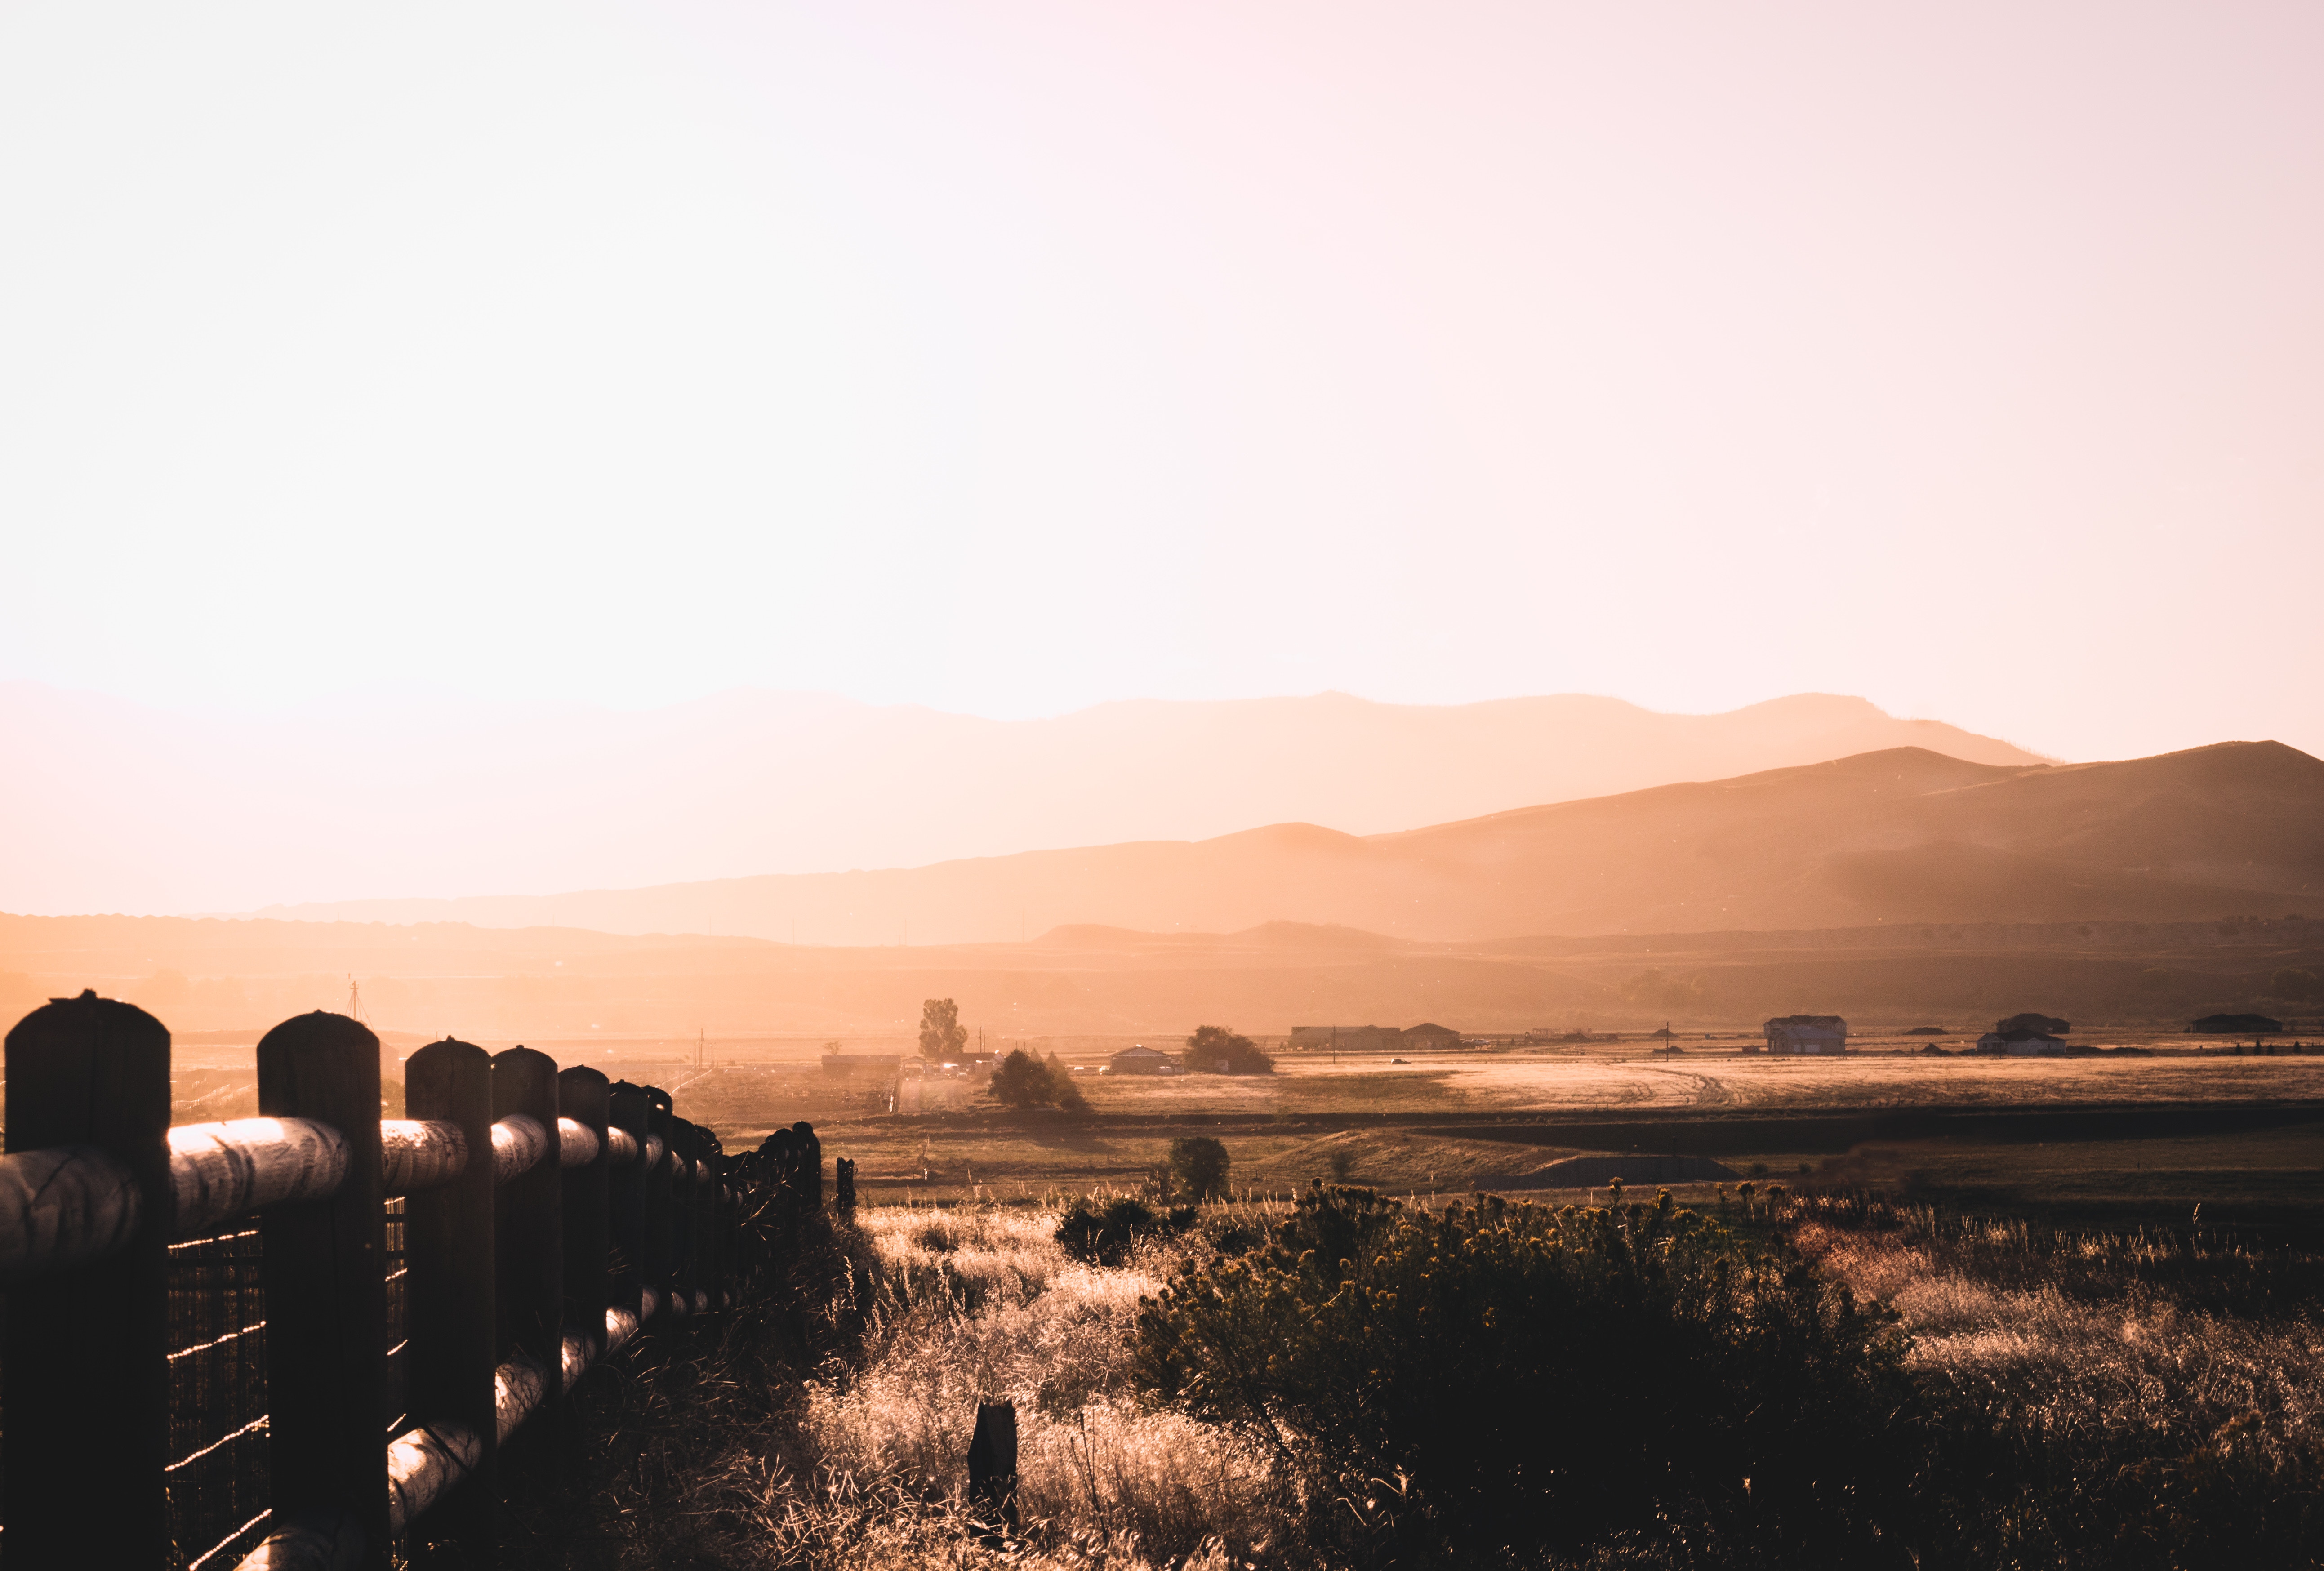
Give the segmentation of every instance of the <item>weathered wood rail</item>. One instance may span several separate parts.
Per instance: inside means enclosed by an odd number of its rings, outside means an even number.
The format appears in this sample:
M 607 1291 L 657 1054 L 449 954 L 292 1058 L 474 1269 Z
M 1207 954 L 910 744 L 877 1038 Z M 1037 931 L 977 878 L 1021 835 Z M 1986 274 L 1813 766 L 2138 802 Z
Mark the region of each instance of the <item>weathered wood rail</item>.
M 658 1321 L 682 1322 L 727 1308 L 764 1269 L 783 1229 L 822 1204 L 821 1151 L 807 1125 L 777 1132 L 760 1151 L 730 1158 L 714 1133 L 673 1115 L 669 1095 L 519 1047 L 495 1055 L 451 1039 L 422 1048 L 406 1061 L 406 1119 L 382 1120 L 378 1039 L 357 1021 L 320 1012 L 282 1022 L 258 1044 L 260 1117 L 170 1128 L 170 1039 L 161 1023 L 135 1007 L 85 993 L 30 1013 L 6 1037 L 6 1154 L 0 1158 L 0 1289 L 6 1290 L 0 1378 L 0 1557 L 8 1566 L 384 1567 L 398 1539 L 446 1527 L 486 1544 L 498 1453 L 527 1422 L 562 1421 L 575 1383 Z M 263 1330 L 265 1411 L 186 1457 L 172 1458 L 171 1362 Z M 190 1349 L 169 1345 L 170 1252 L 191 1240 L 246 1242 L 255 1236 L 264 1313 Z M 260 1443 L 269 1498 L 260 1513 L 209 1544 L 173 1541 L 169 1475 L 234 1440 Z M 390 1347 L 390 1284 L 401 1308 L 402 1341 Z

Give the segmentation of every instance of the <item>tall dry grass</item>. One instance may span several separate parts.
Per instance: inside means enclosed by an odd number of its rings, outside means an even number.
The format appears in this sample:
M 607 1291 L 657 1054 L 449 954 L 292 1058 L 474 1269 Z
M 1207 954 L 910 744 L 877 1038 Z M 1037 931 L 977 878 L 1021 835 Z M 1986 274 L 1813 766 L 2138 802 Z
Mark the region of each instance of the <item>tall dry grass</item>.
M 1296 1507 L 1262 1453 L 1248 1441 L 1139 1398 L 1128 1376 L 1138 1305 L 1201 1240 L 1149 1243 L 1117 1270 L 1076 1261 L 1054 1239 L 1057 1213 L 1047 1209 L 897 1207 L 862 1213 L 859 1221 L 882 1267 L 868 1314 L 861 1366 L 829 1369 L 808 1385 L 801 1428 L 826 1475 L 908 1494 L 948 1514 L 964 1509 L 964 1458 L 979 1401 L 1012 1400 L 1019 1415 L 1019 1506 L 1031 1548 L 1015 1565 L 1077 1564 L 1093 1545 L 1107 1545 L 1125 1566 L 1143 1560 L 1250 1559 L 1286 1543 Z
M 490 1565 L 597 1571 L 897 1570 L 930 1566 L 1055 1571 L 1224 1571 L 1253 1562 L 1288 1565 L 1294 1506 L 1260 1456 L 1229 1433 L 1138 1399 L 1127 1377 L 1137 1305 L 1187 1252 L 1211 1246 L 1196 1237 L 1143 1247 L 1120 1270 L 1085 1266 L 1055 1243 L 1056 1206 L 865 1208 L 804 1252 L 786 1289 L 728 1318 L 650 1339 L 639 1358 L 576 1388 L 579 1419 L 567 1446 L 544 1431 L 507 1461 L 509 1494 Z M 984 1542 L 965 1500 L 965 1458 L 978 1401 L 1006 1399 L 1019 1410 L 1021 1538 L 998 1548 Z M 1205 1228 L 1255 1236 L 1268 1224 L 1264 1205 L 1217 1207 Z M 437 1563 L 465 1564 L 455 1545 Z
M 2324 1330 L 2312 1293 L 2315 1261 L 2295 1252 L 2260 1252 L 2196 1235 L 2048 1233 L 2020 1221 L 1946 1218 L 1929 1209 L 1809 1199 L 1795 1204 L 1788 1233 L 1794 1248 L 1859 1294 L 1891 1303 L 1914 1339 L 1909 1363 L 1933 1397 L 1947 1429 L 1936 1449 L 1932 1490 L 1944 1504 L 1940 1526 L 1966 1563 L 1999 1566 L 2311 1565 L 2324 1542 Z
M 801 1255 L 787 1289 L 747 1311 L 651 1341 L 642 1359 L 584 1383 L 576 1444 L 560 1457 L 535 1437 L 499 1532 L 503 1562 L 540 1567 L 872 1571 L 920 1567 L 1204 1571 L 1322 1565 L 1301 1499 L 1251 1439 L 1141 1397 L 1129 1373 L 1139 1300 L 1202 1252 L 1267 1238 L 1288 1208 L 1253 1203 L 1214 1208 L 1195 1234 L 1141 1246 L 1120 1269 L 1085 1265 L 1055 1242 L 1055 1206 L 868 1208 Z M 2195 1567 L 2324 1565 L 2324 1347 L 2314 1259 L 2169 1235 L 2065 1235 L 1836 1197 L 1759 1196 L 1727 1213 L 1735 1226 L 1777 1240 L 1903 1317 L 1928 1405 L 1900 1419 L 1927 1431 L 1921 1473 L 1896 1484 L 1917 1498 L 1912 1550 L 1920 1567 Z M 999 1549 L 982 1542 L 964 1498 L 964 1460 L 978 1401 L 1010 1399 L 1019 1413 L 1022 1540 Z M 1761 1563 L 1727 1546 L 1606 1545 L 1590 1566 L 1716 1567 Z

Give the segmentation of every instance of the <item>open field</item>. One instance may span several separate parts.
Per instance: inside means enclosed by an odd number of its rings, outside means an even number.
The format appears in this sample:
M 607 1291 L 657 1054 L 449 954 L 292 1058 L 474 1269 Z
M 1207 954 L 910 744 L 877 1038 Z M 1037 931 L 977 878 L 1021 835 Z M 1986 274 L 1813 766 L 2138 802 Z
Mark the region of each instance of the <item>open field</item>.
M 2210 1224 L 2324 1234 L 2324 1055 L 2231 1056 L 2216 1042 L 2113 1032 L 2107 1040 L 2152 1051 L 2052 1060 L 1920 1054 L 1921 1039 L 1878 1040 L 1840 1059 L 1775 1058 L 1703 1042 L 1672 1058 L 1632 1044 L 1415 1055 L 1407 1065 L 1375 1056 L 1285 1054 L 1272 1077 L 1080 1077 L 1096 1111 L 1085 1119 L 999 1111 L 968 1080 L 929 1080 L 925 1116 L 888 1114 L 884 1084 L 829 1078 L 810 1055 L 820 1044 L 770 1040 L 702 1071 L 677 1043 L 616 1044 L 583 1058 L 569 1043 L 548 1044 L 558 1057 L 673 1089 L 678 1114 L 716 1130 L 733 1151 L 754 1145 L 772 1128 L 807 1119 L 821 1132 L 827 1155 L 854 1158 L 866 1200 L 1000 1197 L 1138 1187 L 1149 1179 L 1178 1136 L 1208 1133 L 1228 1144 L 1239 1187 L 1282 1195 L 1333 1172 L 1335 1157 L 1356 1180 L 1413 1195 L 1545 1189 L 1544 1169 L 1567 1157 L 1598 1152 L 1708 1155 L 1741 1175 L 1819 1185 L 1869 1185 L 1957 1205 L 2105 1226 L 2181 1225 L 2199 1204 Z M 189 1123 L 254 1113 L 254 1070 L 248 1043 L 180 1047 L 175 1117 Z M 1128 1040 L 1083 1039 L 1064 1057 L 1092 1065 Z
M 2324 1226 L 2324 1057 L 2251 1057 L 2159 1044 L 2154 1055 L 2015 1060 L 1874 1051 L 1832 1060 L 1782 1059 L 1729 1052 L 1655 1058 L 1634 1048 L 1417 1055 L 1410 1064 L 1287 1056 L 1274 1077 L 1084 1079 L 1094 1115 L 1012 1114 L 990 1107 L 964 1083 L 950 1083 L 955 1110 L 913 1117 L 871 1114 L 809 1069 L 721 1071 L 678 1089 L 679 1112 L 716 1127 L 732 1146 L 754 1142 L 777 1123 L 815 1120 L 829 1153 L 855 1158 L 865 1199 L 1019 1197 L 1140 1186 L 1165 1160 L 1172 1139 L 1204 1132 L 1228 1144 L 1239 1187 L 1282 1195 L 1333 1172 L 1337 1156 L 1355 1180 L 1415 1195 L 1544 1189 L 1552 1163 L 1589 1152 L 1703 1154 L 1744 1175 L 1816 1185 L 1872 1185 L 1968 1206 L 2105 1226 L 2182 1225 L 2199 1204 L 2210 1224 L 2299 1232 Z

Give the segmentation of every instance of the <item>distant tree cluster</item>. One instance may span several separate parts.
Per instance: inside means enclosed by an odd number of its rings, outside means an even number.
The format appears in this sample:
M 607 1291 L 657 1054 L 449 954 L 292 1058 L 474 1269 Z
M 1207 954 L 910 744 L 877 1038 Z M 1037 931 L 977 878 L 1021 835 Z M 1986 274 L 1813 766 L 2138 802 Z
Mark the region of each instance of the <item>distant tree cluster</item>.
M 1625 1000 L 1634 1004 L 1675 1010 L 1685 1010 L 1703 1004 L 1706 997 L 1705 989 L 1700 982 L 1672 977 L 1659 969 L 1649 969 L 1635 975 L 1623 984 L 1622 991 Z
M 1016 1049 L 1007 1054 L 994 1069 L 987 1086 L 987 1093 L 1006 1107 L 1019 1110 L 1051 1107 L 1072 1113 L 1090 1112 L 1090 1104 L 1071 1077 L 1068 1068 L 1053 1054 L 1045 1061 L 1022 1049 Z
M 1238 1075 L 1272 1073 L 1275 1060 L 1249 1038 L 1220 1026 L 1204 1025 L 1186 1040 L 1181 1063 L 1188 1072 Z
M 2289 1001 L 2303 1002 L 2324 998 L 2324 979 L 2312 970 L 2283 967 L 2271 975 L 2269 993 L 2272 997 Z

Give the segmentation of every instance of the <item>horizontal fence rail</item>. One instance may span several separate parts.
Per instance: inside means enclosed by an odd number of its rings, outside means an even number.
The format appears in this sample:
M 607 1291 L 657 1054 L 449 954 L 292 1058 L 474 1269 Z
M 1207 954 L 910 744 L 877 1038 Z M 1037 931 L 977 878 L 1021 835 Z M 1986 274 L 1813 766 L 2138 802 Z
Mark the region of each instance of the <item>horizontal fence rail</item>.
M 10 1566 L 71 1563 L 206 1571 L 385 1566 L 395 1541 L 440 1529 L 487 1551 L 498 1450 L 657 1321 L 702 1317 L 737 1300 L 823 1204 L 820 1144 L 806 1123 L 776 1132 L 758 1151 L 730 1158 L 711 1132 L 674 1116 L 669 1095 L 519 1048 L 497 1055 L 447 1039 L 407 1060 L 406 1119 L 379 1119 L 378 1039 L 357 1021 L 320 1012 L 278 1025 L 259 1045 L 261 1117 L 169 1127 L 168 1031 L 141 1010 L 87 993 L 32 1012 L 7 1036 L 6 1154 L 0 1157 L 0 1280 L 8 1308 L 0 1348 L 0 1553 Z M 96 1476 L 124 1481 L 97 1512 L 72 1488 Z

